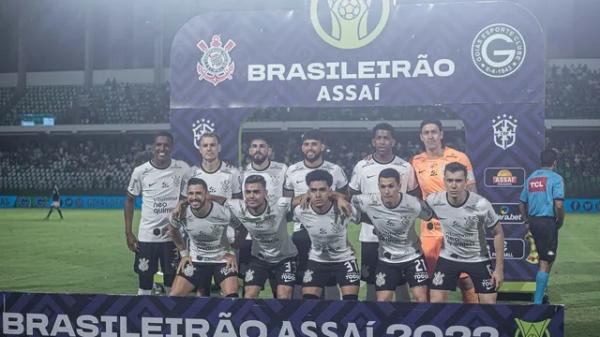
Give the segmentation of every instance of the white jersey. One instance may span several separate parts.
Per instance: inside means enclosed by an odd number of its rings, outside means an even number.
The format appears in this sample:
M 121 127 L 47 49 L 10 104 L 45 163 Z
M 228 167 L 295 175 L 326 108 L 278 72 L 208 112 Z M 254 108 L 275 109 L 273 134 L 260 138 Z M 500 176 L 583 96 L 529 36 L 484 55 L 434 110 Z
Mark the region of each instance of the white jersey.
M 294 210 L 295 217 L 301 222 L 308 232 L 311 242 L 311 247 L 309 253 L 309 259 L 314 261 L 327 263 L 336 262 L 343 262 L 355 259 L 355 255 L 354 250 L 347 237 L 347 227 L 350 222 L 358 217 L 358 213 L 354 210 L 352 219 L 345 217 L 341 211 L 337 209 L 336 205 L 332 203 L 332 207 L 323 214 L 318 213 L 310 206 L 305 209 L 297 206 Z
M 404 193 L 415 190 L 418 186 L 414 170 L 411 164 L 398 156 L 394 156 L 393 160 L 387 163 L 381 163 L 373 158 L 369 159 L 364 159 L 358 162 L 355 166 L 349 184 L 349 188 L 362 194 L 379 193 L 378 181 L 378 177 L 381 171 L 388 168 L 392 168 L 399 172 L 400 178 L 401 192 Z M 364 242 L 378 242 L 377 236 L 373 232 L 373 226 L 366 223 L 361 223 L 361 230 L 359 236 L 359 241 Z
M 464 262 L 478 262 L 490 259 L 486 241 L 486 230 L 492 228 L 498 223 L 499 219 L 490 202 L 483 197 L 470 191 L 464 204 L 460 206 L 453 206 L 449 204 L 447 197 L 447 192 L 436 192 L 428 196 L 426 200 L 440 221 L 443 234 L 443 245 L 440 254 L 441 257 L 450 260 Z
M 224 197 L 230 199 L 233 195 L 241 193 L 241 175 L 239 170 L 234 166 L 221 160 L 221 164 L 217 170 L 213 172 L 207 172 L 202 167 L 194 166 L 192 168 L 192 177 L 201 179 L 205 181 L 207 185 L 209 193 L 212 195 Z
M 278 162 L 270 161 L 269 166 L 263 170 L 257 170 L 253 168 L 251 163 L 247 165 L 243 173 L 243 178 L 242 191 L 243 193 L 243 186 L 248 176 L 255 175 L 262 176 L 266 182 L 266 187 L 268 195 L 268 199 L 270 203 L 277 202 L 283 195 L 283 186 L 287 169 L 287 165 Z
M 309 189 L 306 183 L 306 175 L 311 172 L 318 169 L 324 170 L 331 174 L 333 178 L 331 189 L 334 191 L 344 188 L 348 183 L 346 175 L 341 167 L 331 162 L 325 161 L 318 167 L 310 168 L 305 165 L 304 161 L 300 161 L 290 166 L 286 172 L 284 188 L 286 190 L 293 191 L 295 196 L 299 196 L 307 193 Z M 294 226 L 294 231 L 300 230 L 300 222 L 295 221 Z
M 229 210 L 216 202 L 212 202 L 211 208 L 207 216 L 201 218 L 194 215 L 189 207 L 186 208 L 184 216 L 182 220 L 174 220 L 171 215 L 170 220 L 172 226 L 180 230 L 184 231 L 188 238 L 189 246 L 188 248 L 193 262 L 210 263 L 227 263 L 223 255 L 231 250 L 226 234 L 231 218 Z
M 291 208 L 291 199 L 282 197 L 276 201 L 269 204 L 262 214 L 254 215 L 248 210 L 244 201 L 237 199 L 229 200 L 225 203 L 237 221 L 233 221 L 234 226 L 241 224 L 246 228 L 251 237 L 252 242 L 251 251 L 252 255 L 261 260 L 271 263 L 276 263 L 289 258 L 296 256 L 298 252 L 289 235 L 287 229 L 287 215 Z
M 190 169 L 187 163 L 179 160 L 172 159 L 168 167 L 163 169 L 157 168 L 149 161 L 135 168 L 133 172 L 126 192 L 133 196 L 142 196 L 141 217 L 138 232 L 138 239 L 142 242 L 166 242 L 171 241 L 165 230 L 168 223 L 168 218 L 171 212 L 178 202 L 180 197 L 186 189 L 187 180 L 189 179 Z
M 367 194 L 352 196 L 352 204 L 359 212 L 366 214 L 376 229 L 377 236 L 379 239 L 379 250 L 378 252 L 379 260 L 389 263 L 400 263 L 412 260 L 421 256 L 420 243 L 415 228 L 415 220 L 418 218 L 428 220 L 432 218 L 433 212 L 417 198 L 406 194 L 402 194 L 400 202 L 395 208 L 389 208 L 383 204 L 380 194 Z
M 222 160 L 219 168 L 213 172 L 207 172 L 202 167 L 194 166 L 192 168 L 192 177 L 201 179 L 205 181 L 207 185 L 209 193 L 212 195 L 223 197 L 231 199 L 232 195 L 241 194 L 241 184 L 242 178 L 239 170 L 234 166 Z M 233 228 L 228 228 L 228 237 L 230 242 L 234 242 L 235 238 L 235 233 Z

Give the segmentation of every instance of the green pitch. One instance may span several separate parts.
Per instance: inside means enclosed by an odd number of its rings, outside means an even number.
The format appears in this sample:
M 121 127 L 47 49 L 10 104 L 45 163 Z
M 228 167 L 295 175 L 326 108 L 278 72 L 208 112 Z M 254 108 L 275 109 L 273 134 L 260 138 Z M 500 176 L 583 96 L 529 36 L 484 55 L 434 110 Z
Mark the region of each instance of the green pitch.
M 1 209 L 0 214 L 0 271 L 0 290 L 33 292 L 134 294 L 137 290 L 137 278 L 132 270 L 133 256 L 125 245 L 122 210 L 62 210 L 66 220 L 59 220 L 55 211 L 51 220 L 44 220 L 47 209 Z M 572 215 L 567 215 L 567 221 L 560 233 L 558 258 L 552 271 L 549 288 L 550 303 L 566 305 L 566 336 L 597 336 L 600 328 L 600 250 L 597 243 L 600 238 L 600 215 Z M 359 226 L 350 226 L 351 241 L 357 242 Z M 365 298 L 363 289 L 360 298 Z M 358 244 L 353 246 L 360 249 Z

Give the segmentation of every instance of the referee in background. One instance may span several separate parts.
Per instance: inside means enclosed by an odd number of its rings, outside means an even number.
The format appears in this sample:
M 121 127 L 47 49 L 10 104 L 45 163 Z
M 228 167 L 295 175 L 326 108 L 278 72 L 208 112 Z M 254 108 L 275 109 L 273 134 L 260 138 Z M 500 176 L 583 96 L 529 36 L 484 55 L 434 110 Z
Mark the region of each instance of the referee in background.
M 557 162 L 557 155 L 555 151 L 547 149 L 541 153 L 541 168 L 533 172 L 527 179 L 520 196 L 519 209 L 525 222 L 532 234 L 539 253 L 539 269 L 536 276 L 536 288 L 534 298 L 534 304 L 542 304 L 549 277 L 549 273 L 556 256 L 558 241 L 558 231 L 563 224 L 565 215 L 563 203 L 564 197 L 564 185 L 563 178 L 558 174 L 554 172 Z

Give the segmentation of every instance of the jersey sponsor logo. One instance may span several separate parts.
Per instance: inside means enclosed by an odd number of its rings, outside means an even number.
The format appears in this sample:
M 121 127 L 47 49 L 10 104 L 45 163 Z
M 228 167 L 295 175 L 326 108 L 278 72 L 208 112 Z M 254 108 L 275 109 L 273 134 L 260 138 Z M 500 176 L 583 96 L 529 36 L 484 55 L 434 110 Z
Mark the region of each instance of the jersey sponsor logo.
M 547 177 L 534 177 L 529 180 L 528 185 L 528 192 L 546 192 L 547 188 Z
M 296 279 L 295 274 L 291 273 L 288 273 L 286 272 L 281 274 L 281 280 L 286 283 L 294 282 Z
M 208 119 L 203 118 L 198 120 L 192 124 L 193 142 L 194 146 L 198 149 L 200 149 L 200 140 L 201 136 L 205 133 L 215 132 L 216 128 L 214 123 Z M 196 170 L 201 172 L 195 172 L 196 175 L 202 172 L 200 169 Z
M 348 273 L 347 271 L 346 277 L 347 281 L 352 283 L 360 281 L 360 273 L 357 271 L 349 271 Z
M 204 80 L 211 83 L 215 86 L 228 79 L 232 79 L 232 75 L 235 69 L 235 65 L 229 53 L 237 45 L 234 41 L 230 39 L 226 42 L 224 46 L 219 35 L 213 35 L 211 39 L 210 46 L 203 40 L 200 40 L 196 45 L 203 53 L 199 61 L 196 66 L 196 70 L 200 81 Z
M 517 330 L 515 333 L 514 337 L 550 337 L 550 333 L 548 329 L 551 319 L 547 319 L 542 321 L 534 322 L 525 321 L 517 318 L 515 320 L 517 326 Z
M 432 284 L 436 286 L 440 286 L 444 282 L 444 278 L 445 274 L 439 271 L 434 273 L 434 278 L 433 276 Z
M 140 258 L 138 262 L 138 269 L 143 272 L 148 271 L 149 269 L 149 260 L 146 258 Z
M 483 279 L 482 281 L 482 285 L 485 289 L 489 291 L 490 290 L 494 289 L 495 286 L 493 281 L 490 277 L 490 279 Z
M 303 283 L 310 283 L 313 279 L 313 271 L 309 269 L 305 270 L 303 278 Z
M 232 268 L 227 266 L 225 266 L 220 269 L 220 273 L 223 275 L 227 275 L 235 272 L 235 269 Z
M 484 172 L 484 180 L 485 186 L 490 187 L 521 187 L 524 185 L 525 177 L 525 169 L 521 167 L 487 167 Z
M 487 26 L 479 31 L 472 42 L 471 53 L 472 60 L 476 68 L 482 73 L 487 76 L 495 78 L 502 78 L 510 75 L 517 71 L 524 61 L 526 53 L 526 44 L 520 32 L 515 28 L 507 24 L 501 23 L 496 23 Z
M 382 0 L 381 11 L 379 19 L 370 32 L 368 30 L 367 20 L 371 13 L 370 21 L 374 21 L 371 12 L 371 1 L 367 0 L 328 0 L 327 6 L 320 6 L 327 8 L 330 13 L 331 22 L 325 25 L 325 27 L 331 27 L 331 32 L 327 32 L 321 24 L 318 13 L 320 0 L 311 0 L 310 7 L 310 12 L 311 22 L 316 32 L 322 40 L 334 47 L 341 49 L 356 49 L 367 45 L 377 38 L 383 30 L 387 23 L 389 17 L 391 6 L 390 0 Z
M 493 132 L 493 137 L 495 145 L 502 149 L 505 150 L 514 145 L 516 141 L 517 125 L 517 119 L 510 115 L 503 114 L 502 116 L 498 116 L 492 120 Z
M 386 274 L 381 272 L 377 274 L 376 273 L 376 278 L 375 282 L 376 286 L 381 287 L 384 285 L 385 285 L 386 282 L 385 277 L 386 279 Z
M 414 278 L 417 283 L 422 283 L 426 281 L 429 277 L 427 272 L 423 271 L 419 271 L 414 273 Z

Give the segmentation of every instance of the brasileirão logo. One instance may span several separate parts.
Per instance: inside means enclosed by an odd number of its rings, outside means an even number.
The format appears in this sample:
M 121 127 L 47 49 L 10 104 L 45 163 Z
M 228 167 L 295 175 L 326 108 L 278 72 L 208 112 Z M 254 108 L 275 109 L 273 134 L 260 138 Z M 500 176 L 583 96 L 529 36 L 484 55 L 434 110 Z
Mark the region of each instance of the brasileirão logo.
M 311 0 L 310 7 L 310 14 L 312 25 L 319 36 L 327 43 L 337 48 L 344 49 L 356 49 L 365 46 L 371 42 L 381 33 L 389 18 L 390 10 L 390 0 L 381 0 L 381 15 L 379 21 L 371 32 L 368 31 L 368 18 L 371 7 L 371 0 L 327 0 L 329 10 L 331 19 L 331 33 L 326 32 L 319 20 L 318 13 L 318 9 L 320 0 Z

